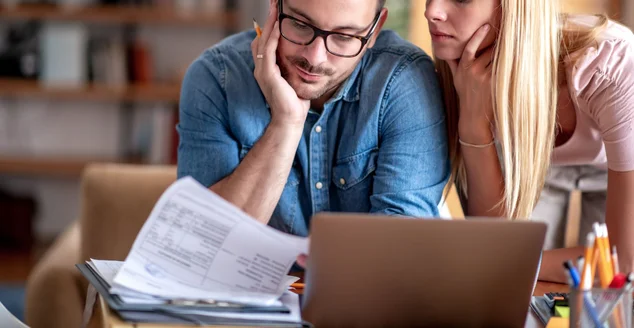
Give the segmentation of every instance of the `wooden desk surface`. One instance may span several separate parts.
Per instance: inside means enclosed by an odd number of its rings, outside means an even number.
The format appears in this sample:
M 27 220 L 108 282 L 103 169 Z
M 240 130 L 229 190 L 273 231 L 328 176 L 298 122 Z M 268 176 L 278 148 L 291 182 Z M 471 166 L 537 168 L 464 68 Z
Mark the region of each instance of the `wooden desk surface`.
M 99 297 L 96 303 L 93 315 L 90 323 L 87 327 L 94 328 L 189 328 L 192 326 L 179 326 L 160 324 L 139 324 L 135 325 L 121 321 L 117 315 L 111 312 L 105 302 Z M 568 286 L 561 284 L 545 282 L 538 282 L 533 295 L 540 296 L 548 292 L 568 292 Z M 527 309 L 529 315 L 527 319 L 526 327 L 544 327 L 541 323 L 531 311 Z

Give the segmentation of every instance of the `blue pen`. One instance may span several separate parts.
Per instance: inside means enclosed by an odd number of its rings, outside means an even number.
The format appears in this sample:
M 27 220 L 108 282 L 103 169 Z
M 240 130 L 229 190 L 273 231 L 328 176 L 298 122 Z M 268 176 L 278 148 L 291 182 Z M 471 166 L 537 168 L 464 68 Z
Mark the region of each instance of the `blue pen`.
M 576 268 L 572 263 L 573 262 L 569 260 L 564 263 L 564 267 L 569 271 L 573 284 L 573 287 L 579 287 L 581 280 L 581 278 Z
M 588 313 L 590 316 L 596 327 L 603 327 L 603 326 L 588 294 L 581 290 L 580 289 L 580 281 L 581 279 L 579 273 L 576 268 L 572 263 L 573 262 L 569 260 L 564 263 L 564 266 L 567 270 L 571 279 L 572 283 L 572 287 L 577 289 L 578 291 L 582 293 L 583 297 L 584 304 Z

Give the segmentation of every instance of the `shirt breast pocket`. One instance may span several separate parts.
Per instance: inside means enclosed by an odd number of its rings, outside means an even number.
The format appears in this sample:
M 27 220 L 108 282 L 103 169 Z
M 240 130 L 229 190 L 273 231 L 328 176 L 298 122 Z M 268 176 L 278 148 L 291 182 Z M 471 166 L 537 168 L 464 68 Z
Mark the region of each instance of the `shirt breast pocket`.
M 378 149 L 374 148 L 352 156 L 337 160 L 332 173 L 332 182 L 336 187 L 335 191 L 340 202 L 341 210 L 347 212 L 368 212 L 370 209 L 370 197 L 372 193 L 373 175 L 376 169 L 378 154 Z

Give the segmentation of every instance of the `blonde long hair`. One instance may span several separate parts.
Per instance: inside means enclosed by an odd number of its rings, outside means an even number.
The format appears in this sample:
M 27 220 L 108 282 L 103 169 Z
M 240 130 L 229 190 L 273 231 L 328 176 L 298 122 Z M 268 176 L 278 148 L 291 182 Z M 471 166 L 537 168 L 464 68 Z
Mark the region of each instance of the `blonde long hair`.
M 596 27 L 588 29 L 569 24 L 568 16 L 559 14 L 558 1 L 548 0 L 501 0 L 501 19 L 498 37 L 495 45 L 491 84 L 495 131 L 497 140 L 501 147 L 501 160 L 504 182 L 504 196 L 498 206 L 502 207 L 506 216 L 512 219 L 528 219 L 538 201 L 550 164 L 556 133 L 558 79 L 564 60 L 572 53 L 590 45 L 594 41 L 599 30 L 607 24 L 607 18 L 602 15 Z M 446 62 L 436 58 L 436 67 L 441 80 L 447 114 L 449 151 L 452 166 L 450 182 L 455 183 L 458 190 L 465 196 L 467 188 L 465 168 L 458 138 L 459 103 L 450 68 Z

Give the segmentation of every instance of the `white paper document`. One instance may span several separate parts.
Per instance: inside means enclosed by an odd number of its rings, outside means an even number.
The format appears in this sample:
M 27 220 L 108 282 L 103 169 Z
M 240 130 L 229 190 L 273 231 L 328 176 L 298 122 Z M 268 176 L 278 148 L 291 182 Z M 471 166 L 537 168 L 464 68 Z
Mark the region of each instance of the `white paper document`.
M 132 290 L 124 287 L 117 287 L 115 288 L 111 288 L 110 292 L 119 296 L 123 302 L 127 303 L 142 304 L 165 304 L 166 300 Z M 108 285 L 112 286 L 114 282 L 114 278 L 122 266 L 124 262 L 120 261 L 98 260 L 92 259 L 86 262 L 92 269 L 96 271 L 99 275 Z
M 111 292 L 131 291 L 155 297 L 173 299 L 209 299 L 263 305 L 280 304 L 278 300 L 296 278 L 288 278 L 287 274 L 299 254 L 308 254 L 308 239 L 280 232 L 257 221 L 189 177 L 176 181 L 160 198 L 137 237 L 127 258 L 114 277 Z M 111 263 L 104 270 L 111 274 L 113 270 Z

